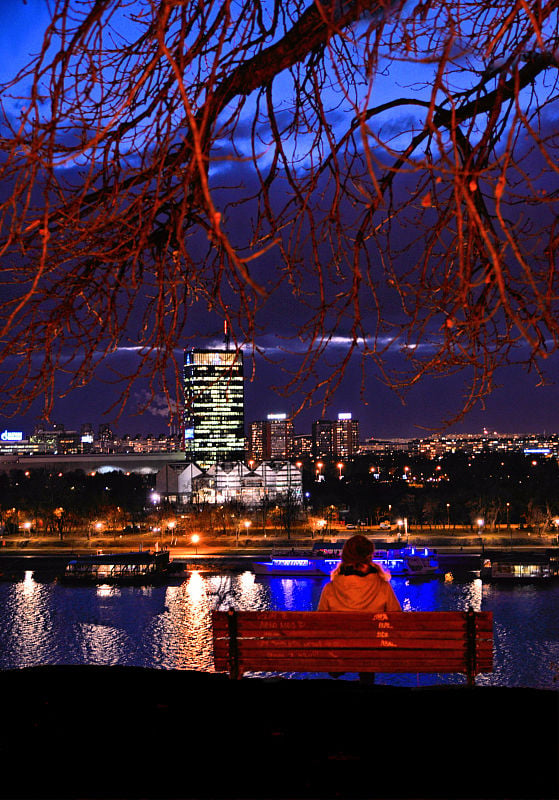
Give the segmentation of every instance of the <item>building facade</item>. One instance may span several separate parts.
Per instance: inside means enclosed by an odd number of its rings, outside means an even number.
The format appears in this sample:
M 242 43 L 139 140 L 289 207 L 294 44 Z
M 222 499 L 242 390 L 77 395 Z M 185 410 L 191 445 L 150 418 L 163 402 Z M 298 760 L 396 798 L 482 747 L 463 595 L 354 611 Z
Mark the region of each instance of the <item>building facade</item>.
M 263 462 L 253 469 L 241 462 L 223 462 L 214 465 L 203 474 L 193 477 L 191 502 L 202 504 L 238 503 L 250 507 L 256 507 L 264 502 L 277 502 L 289 495 L 296 505 L 302 505 L 302 473 L 300 468 L 288 461 Z
M 352 419 L 351 413 L 339 413 L 337 420 L 318 420 L 312 424 L 312 454 L 314 458 L 337 459 L 347 459 L 356 456 L 360 451 L 359 436 L 359 421 Z
M 184 438 L 186 457 L 205 469 L 220 461 L 235 461 L 244 459 L 244 389 L 243 354 L 239 351 L 198 349 L 185 350 L 184 371 L 185 413 Z
M 293 454 L 293 422 L 287 418 L 286 414 L 268 414 L 267 419 L 252 422 L 250 426 L 249 449 L 249 457 L 257 461 L 280 459 L 289 459 Z

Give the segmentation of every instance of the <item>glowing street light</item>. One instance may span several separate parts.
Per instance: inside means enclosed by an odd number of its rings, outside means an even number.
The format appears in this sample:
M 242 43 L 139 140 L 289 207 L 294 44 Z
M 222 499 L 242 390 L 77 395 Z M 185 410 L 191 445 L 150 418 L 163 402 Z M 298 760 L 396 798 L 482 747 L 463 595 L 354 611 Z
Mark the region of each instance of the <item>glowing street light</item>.
M 476 521 L 478 526 L 478 534 L 480 538 L 481 542 L 482 550 L 483 552 L 483 537 L 482 535 L 484 523 L 484 519 L 479 517 Z
M 242 522 L 245 528 L 245 535 L 248 535 L 248 532 L 251 525 L 252 524 L 250 520 L 246 520 Z
M 195 555 L 199 554 L 198 553 L 198 545 L 200 538 L 198 534 L 193 534 L 191 538 L 192 543 L 195 547 Z
M 324 465 L 323 462 L 320 461 L 316 463 L 316 480 L 319 481 L 322 479 L 322 469 Z
M 342 477 L 342 472 L 344 465 L 344 463 L 340 462 L 335 466 L 338 468 L 339 472 L 339 479 L 341 480 L 343 476 Z

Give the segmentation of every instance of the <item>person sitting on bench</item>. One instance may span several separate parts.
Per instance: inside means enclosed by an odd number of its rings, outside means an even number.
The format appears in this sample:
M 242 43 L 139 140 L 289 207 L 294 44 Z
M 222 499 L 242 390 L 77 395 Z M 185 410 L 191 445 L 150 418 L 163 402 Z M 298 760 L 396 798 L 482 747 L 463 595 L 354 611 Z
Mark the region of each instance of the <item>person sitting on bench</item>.
M 318 611 L 361 611 L 375 613 L 397 611 L 402 611 L 401 606 L 390 584 L 390 575 L 377 564 L 373 564 L 374 543 L 362 534 L 356 534 L 345 542 L 342 552 L 340 565 L 333 571 L 330 582 L 324 586 L 318 605 Z

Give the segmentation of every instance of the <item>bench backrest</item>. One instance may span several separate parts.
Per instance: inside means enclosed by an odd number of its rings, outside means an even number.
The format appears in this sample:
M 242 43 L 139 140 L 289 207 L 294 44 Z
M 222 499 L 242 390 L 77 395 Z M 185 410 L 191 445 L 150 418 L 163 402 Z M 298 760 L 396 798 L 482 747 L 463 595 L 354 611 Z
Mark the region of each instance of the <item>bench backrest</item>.
M 476 673 L 492 671 L 493 643 L 491 612 L 401 612 L 376 613 L 263 611 L 259 612 L 237 612 L 232 609 L 228 612 L 212 611 L 214 656 L 216 671 L 229 671 L 231 678 L 239 678 L 247 671 L 282 672 L 398 672 L 465 673 L 472 684 Z

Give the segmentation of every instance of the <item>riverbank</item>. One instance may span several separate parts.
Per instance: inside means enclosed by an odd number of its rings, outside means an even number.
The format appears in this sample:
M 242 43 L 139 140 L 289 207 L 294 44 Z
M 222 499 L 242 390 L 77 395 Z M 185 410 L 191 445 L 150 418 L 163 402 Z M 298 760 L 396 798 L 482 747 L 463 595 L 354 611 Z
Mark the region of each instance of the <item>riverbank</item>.
M 254 528 L 225 534 L 217 530 L 210 531 L 196 528 L 187 532 L 177 527 L 171 532 L 154 531 L 130 532 L 105 530 L 101 533 L 87 529 L 64 533 L 63 537 L 30 531 L 0 535 L 0 553 L 16 550 L 40 550 L 94 552 L 98 549 L 127 550 L 165 548 L 178 549 L 192 554 L 234 550 L 267 551 L 275 547 L 310 548 L 318 537 L 309 531 L 296 530 L 289 536 L 280 529 L 268 529 L 266 533 Z M 361 532 L 372 539 L 395 545 L 405 543 L 435 547 L 466 548 L 479 550 L 483 548 L 538 547 L 550 547 L 558 545 L 557 531 L 540 534 L 514 526 L 503 526 L 493 530 L 474 531 L 468 527 L 410 528 L 404 537 L 395 530 L 385 531 L 377 527 L 359 528 Z M 357 531 L 338 524 L 320 536 L 328 542 L 347 538 Z
M 512 798 L 520 800 L 558 798 L 559 693 L 547 690 L 452 686 L 415 689 L 364 685 L 354 681 L 265 679 L 249 678 L 234 682 L 213 673 L 119 667 L 57 666 L 0 672 L 3 709 L 0 743 L 3 767 L 3 796 L 18 798 L 364 798 Z

